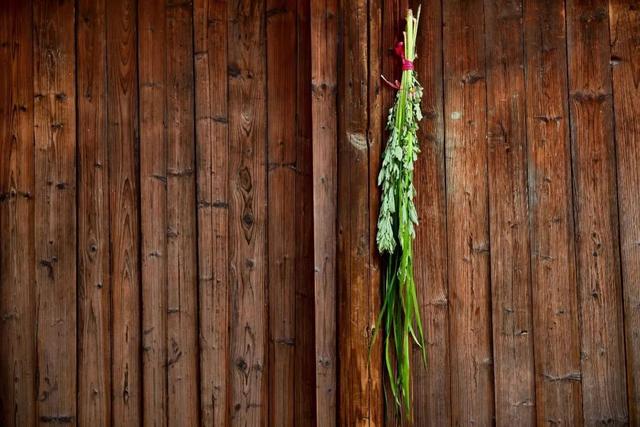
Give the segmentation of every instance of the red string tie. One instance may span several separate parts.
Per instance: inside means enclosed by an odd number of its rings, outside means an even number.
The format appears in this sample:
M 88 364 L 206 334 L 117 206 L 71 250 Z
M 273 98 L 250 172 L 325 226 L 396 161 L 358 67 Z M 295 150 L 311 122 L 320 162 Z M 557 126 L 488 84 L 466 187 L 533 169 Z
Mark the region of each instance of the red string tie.
M 395 54 L 401 59 L 402 63 L 402 70 L 405 71 L 410 70 L 414 70 L 414 66 L 413 61 L 406 59 L 404 52 L 404 43 L 401 41 L 396 44 L 394 50 Z M 393 83 L 387 79 L 382 75 L 380 76 L 386 84 L 393 89 L 400 90 L 400 83 L 396 79 Z
M 395 47 L 395 52 L 397 56 L 399 56 L 402 61 L 402 69 L 403 71 L 410 70 L 414 70 L 414 66 L 413 61 L 406 59 L 404 51 L 404 43 L 402 42 L 398 42 Z

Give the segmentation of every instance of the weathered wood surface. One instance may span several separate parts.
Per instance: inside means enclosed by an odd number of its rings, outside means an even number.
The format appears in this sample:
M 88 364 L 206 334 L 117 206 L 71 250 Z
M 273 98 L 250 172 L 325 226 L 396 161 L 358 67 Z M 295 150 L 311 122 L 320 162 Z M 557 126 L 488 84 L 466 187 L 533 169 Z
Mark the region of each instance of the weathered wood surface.
M 535 418 L 535 400 L 530 261 L 527 184 L 526 105 L 524 66 L 524 50 L 523 3 L 519 0 L 490 0 L 485 2 L 486 46 L 487 121 L 489 196 L 489 212 L 493 338 L 496 424 L 500 426 L 520 426 L 533 425 Z
M 537 424 L 580 425 L 582 408 L 580 354 L 580 341 L 578 325 L 574 222 L 573 215 L 567 79 L 566 36 L 563 4 L 555 1 L 543 2 L 528 0 L 524 3 L 525 15 L 525 74 L 527 117 L 528 178 L 530 218 L 532 289 L 535 361 L 536 395 L 535 403 Z
M 119 425 L 138 425 L 142 415 L 142 387 L 140 301 L 140 274 L 139 179 L 137 166 L 138 152 L 137 142 L 138 134 L 137 40 L 136 3 L 132 0 L 106 1 L 107 79 L 107 140 L 109 153 L 110 219 L 112 338 L 112 421 Z
M 301 271 L 297 263 L 296 244 L 301 245 L 302 241 L 297 234 L 296 220 L 297 200 L 304 195 L 296 187 L 297 176 L 299 172 L 297 162 L 297 88 L 298 72 L 296 55 L 291 55 L 297 49 L 296 0 L 267 0 L 266 9 L 267 107 L 268 122 L 267 129 L 268 183 L 268 194 L 272 201 L 268 205 L 268 239 L 269 351 L 269 382 L 272 388 L 269 394 L 269 425 L 294 426 L 295 393 L 296 287 L 297 278 Z
M 311 8 L 310 2 L 303 0 L 297 0 L 297 17 L 296 28 L 297 36 L 296 51 L 297 71 L 296 94 L 296 185 L 296 209 L 294 220 L 296 231 L 296 240 L 295 245 L 297 278 L 295 284 L 296 309 L 295 314 L 295 324 L 294 417 L 294 425 L 315 425 L 317 413 L 315 403 L 316 377 L 315 327 L 314 308 L 315 295 L 314 274 L 313 177 L 312 128 L 311 98 L 312 94 L 311 57 L 311 30 L 310 26 Z
M 228 44 L 234 48 L 228 48 L 229 174 L 229 276 L 228 284 L 230 295 L 230 383 L 231 393 L 229 405 L 232 425 L 267 425 L 269 408 L 267 390 L 268 383 L 267 348 L 268 319 L 266 298 L 268 271 L 266 259 L 267 239 L 266 229 L 267 223 L 266 212 L 267 193 L 266 124 L 265 22 L 266 16 L 264 3 L 246 0 L 229 1 L 228 18 Z
M 228 375 L 230 363 L 229 354 L 229 290 L 228 283 L 229 213 L 228 164 L 229 159 L 227 77 L 227 1 L 195 0 L 194 5 L 194 34 L 195 100 L 197 191 L 199 249 L 200 361 L 201 421 L 203 425 L 221 427 L 229 425 L 229 410 Z
M 78 1 L 77 50 L 78 168 L 78 311 L 78 425 L 109 425 L 111 421 L 111 305 L 110 247 L 109 152 L 107 142 L 107 82 L 105 1 Z
M 607 2 L 595 0 L 589 2 L 568 0 L 566 4 L 568 60 L 568 78 L 572 159 L 577 271 L 580 319 L 583 414 L 585 425 L 612 424 L 622 425 L 628 421 L 623 321 L 616 171 L 614 136 L 613 99 L 610 64 L 611 59 Z
M 485 42 L 483 5 L 481 1 L 451 1 L 444 4 L 443 12 L 444 92 L 447 219 L 450 340 L 451 395 L 465 397 L 451 400 L 452 425 L 476 423 L 489 426 L 494 415 L 493 366 L 493 353 L 491 343 L 491 309 L 489 219 L 489 202 L 487 168 Z
M 33 72 L 34 128 L 35 212 L 34 219 L 36 308 L 35 331 L 36 335 L 37 423 L 45 425 L 53 422 L 77 425 L 76 398 L 77 381 L 76 336 L 77 281 L 76 176 L 76 126 L 75 7 L 73 1 L 39 1 L 33 3 Z
M 0 80 L 0 319 L 0 341 L 3 347 L 0 359 L 0 424 L 8 426 L 34 425 L 36 421 L 37 374 L 36 365 L 36 325 L 35 248 L 36 242 L 34 232 L 35 203 L 34 124 L 34 87 L 33 83 L 34 47 L 32 20 L 32 2 L 16 0 L 7 3 L 0 11 L 0 63 L 4 66 L 3 76 Z
M 369 0 L 367 33 L 368 37 L 367 51 L 368 55 L 367 74 L 366 78 L 367 90 L 366 94 L 368 103 L 366 139 L 368 152 L 368 226 L 369 234 L 368 238 L 360 238 L 354 242 L 356 251 L 365 250 L 364 246 L 368 244 L 369 258 L 368 272 L 369 284 L 365 287 L 369 299 L 365 314 L 368 318 L 368 325 L 362 336 L 368 341 L 365 354 L 369 379 L 369 409 L 368 426 L 381 426 L 389 419 L 385 413 L 382 367 L 382 340 L 371 343 L 371 338 L 381 305 L 382 270 L 383 266 L 375 242 L 375 235 L 377 231 L 377 215 L 379 211 L 380 199 L 377 183 L 383 148 L 383 125 L 386 121 L 383 117 L 382 83 L 379 77 L 382 71 L 383 13 L 384 8 L 383 0 Z M 362 348 L 357 346 L 358 360 L 362 357 Z M 358 309 L 359 302 L 354 299 L 354 308 Z M 357 180 L 351 182 L 351 185 L 359 185 Z M 347 380 L 340 378 L 339 384 Z M 357 75 L 353 74 L 353 84 Z M 356 84 L 353 89 L 357 90 Z M 340 166 L 340 156 L 338 160 Z
M 339 361 L 338 425 L 378 426 L 383 423 L 380 353 L 381 349 L 379 340 L 371 351 L 371 363 L 367 362 L 372 331 L 379 306 L 379 288 L 374 285 L 380 283 L 380 279 L 371 276 L 380 274 L 378 269 L 373 268 L 376 261 L 372 259 L 375 238 L 372 232 L 372 217 L 376 215 L 370 208 L 370 194 L 375 192 L 370 175 L 370 153 L 380 154 L 380 129 L 369 125 L 373 120 L 369 113 L 377 108 L 370 100 L 371 84 L 377 84 L 377 74 L 372 81 L 368 73 L 371 62 L 377 60 L 378 52 L 368 50 L 368 32 L 362 28 L 379 31 L 377 16 L 372 16 L 368 1 L 340 2 L 341 27 L 338 31 L 343 34 L 343 42 L 339 51 L 338 99 L 338 188 L 337 235 L 338 337 Z
M 167 156 L 166 160 L 167 204 L 167 255 L 168 259 L 167 326 L 167 347 L 168 425 L 197 425 L 199 414 L 198 358 L 199 352 L 197 327 L 198 323 L 197 238 L 196 219 L 195 178 L 194 91 L 193 50 L 193 21 L 192 4 L 188 2 L 169 0 L 166 6 L 166 96 Z
M 113 0 L 0 1 L 0 342 L 0 425 L 319 425 L 397 425 L 390 407 L 385 408 L 379 341 L 368 358 L 369 342 L 379 308 L 382 261 L 374 247 L 379 197 L 376 181 L 386 133 L 383 125 L 396 92 L 382 85 L 378 75 L 400 78 L 399 62 L 390 49 L 400 38 L 405 7 L 421 3 L 413 0 Z M 415 174 L 419 220 L 415 250 L 416 277 L 427 340 L 428 365 L 423 366 L 416 350 L 412 359 L 413 425 L 637 425 L 640 421 L 640 268 L 638 81 L 640 9 L 634 1 L 423 0 L 415 68 L 424 87 L 421 151 Z
M 145 413 L 144 426 L 163 426 L 167 424 L 167 402 L 168 390 L 166 369 L 167 357 L 167 288 L 168 282 L 167 229 L 167 129 L 165 125 L 166 115 L 166 25 L 164 0 L 140 2 L 138 9 L 138 30 L 139 70 L 138 75 L 140 135 L 140 181 L 141 231 L 142 331 L 143 406 Z
M 311 41 L 311 91 L 313 182 L 313 228 L 314 274 L 315 361 L 317 425 L 330 427 L 336 425 L 337 395 L 337 305 L 336 282 L 336 237 L 337 205 L 337 83 L 338 76 L 337 59 L 338 40 L 337 27 L 338 0 L 311 1 L 310 21 Z
M 638 187 L 640 189 L 640 123 L 638 119 L 640 112 L 640 85 L 638 81 L 640 62 L 640 8 L 635 1 L 611 1 L 609 8 L 609 20 L 611 44 L 611 58 L 613 85 L 613 101 L 614 105 L 617 170 L 617 191 L 618 197 L 622 280 L 624 295 L 624 328 L 626 336 L 626 366 L 629 415 L 629 425 L 640 425 L 640 334 L 640 206 L 637 202 Z

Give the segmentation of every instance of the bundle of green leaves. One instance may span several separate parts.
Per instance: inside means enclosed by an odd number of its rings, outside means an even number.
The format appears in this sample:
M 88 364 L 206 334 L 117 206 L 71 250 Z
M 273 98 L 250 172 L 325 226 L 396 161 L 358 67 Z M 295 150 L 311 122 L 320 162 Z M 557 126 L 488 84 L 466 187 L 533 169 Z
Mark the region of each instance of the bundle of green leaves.
M 409 9 L 406 18 L 406 28 L 403 34 L 404 42 L 397 47 L 397 52 L 403 59 L 402 78 L 396 95 L 395 102 L 389 113 L 387 127 L 390 133 L 384 152 L 378 183 L 382 191 L 382 198 L 378 221 L 377 244 L 379 252 L 386 258 L 386 267 L 383 304 L 377 321 L 374 338 L 380 326 L 384 326 L 384 359 L 392 394 L 399 414 L 405 413 L 410 416 L 410 344 L 412 340 L 420 347 L 425 365 L 426 361 L 425 342 L 414 278 L 413 261 L 413 242 L 418 218 L 414 202 L 415 190 L 413 181 L 414 165 L 420 150 L 417 136 L 418 124 L 422 118 L 420 104 L 422 96 L 422 90 L 412 66 L 415 59 L 415 47 L 420 9 L 415 17 Z

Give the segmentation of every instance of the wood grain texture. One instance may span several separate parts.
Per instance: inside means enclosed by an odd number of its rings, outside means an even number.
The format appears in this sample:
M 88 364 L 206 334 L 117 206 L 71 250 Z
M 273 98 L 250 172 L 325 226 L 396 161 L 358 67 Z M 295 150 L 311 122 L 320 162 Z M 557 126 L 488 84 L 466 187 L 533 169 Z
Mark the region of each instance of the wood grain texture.
M 34 152 L 33 49 L 32 5 L 31 1 L 9 1 L 0 6 L 0 62 L 5 70 L 0 83 L 0 325 L 0 341 L 3 347 L 0 359 L 0 424 L 8 427 L 29 426 L 36 424 L 36 391 L 35 324 L 36 303 L 34 281 L 35 277 L 34 194 Z
M 120 425 L 138 425 L 141 421 L 142 412 L 140 298 L 139 195 L 138 173 L 136 167 L 138 160 L 137 140 L 138 136 L 137 43 L 136 33 L 137 13 L 134 0 L 115 0 L 106 3 L 107 22 L 107 99 L 110 195 L 111 253 L 112 353 L 112 418 L 114 423 Z
M 268 371 L 266 351 L 268 327 L 266 290 L 268 274 L 265 261 L 267 220 L 266 215 L 266 125 L 265 8 L 263 3 L 246 0 L 233 0 L 228 3 L 228 44 L 235 47 L 228 50 L 229 142 L 229 267 L 230 305 L 230 408 L 232 425 L 267 425 L 269 408 L 267 397 Z
M 266 0 L 267 111 L 268 194 L 270 198 L 267 211 L 269 239 L 268 243 L 269 347 L 269 425 L 294 426 L 295 386 L 295 372 L 296 284 L 298 275 L 301 271 L 295 245 L 301 243 L 296 229 L 297 199 L 303 195 L 296 188 L 297 162 L 297 57 L 291 53 L 296 51 L 297 43 L 296 25 L 297 17 L 297 2 L 293 0 Z
M 316 389 L 315 396 L 317 412 L 316 421 L 318 426 L 335 426 L 337 421 L 336 405 L 337 383 L 337 348 L 336 243 L 337 199 L 337 72 L 338 33 L 337 0 L 311 1 L 310 20 L 311 44 L 311 82 L 312 94 L 311 101 L 313 176 L 313 218 L 315 323 L 315 365 Z
M 418 7 L 418 0 L 7 0 L 0 3 L 0 159 L 0 425 L 320 425 L 399 425 L 385 401 L 380 347 L 373 348 L 368 365 L 369 339 L 379 310 L 382 263 L 375 245 L 379 196 L 376 180 L 386 135 L 383 125 L 396 92 L 381 85 L 379 77 L 400 78 L 400 62 L 391 50 L 400 35 L 407 6 Z M 640 7 L 630 0 L 423 0 L 415 68 L 424 87 L 421 151 L 415 171 L 418 216 L 415 274 L 428 347 L 426 368 L 416 348 L 412 358 L 413 425 L 634 425 L 640 423 L 639 244 L 638 66 Z
M 416 163 L 414 180 L 417 194 L 415 201 L 419 219 L 414 246 L 415 259 L 420 261 L 413 267 L 420 300 L 421 316 L 426 335 L 427 367 L 422 364 L 420 352 L 414 348 L 412 372 L 414 407 L 414 424 L 422 426 L 445 426 L 451 423 L 451 399 L 450 384 L 447 261 L 447 231 L 445 177 L 445 124 L 443 99 L 442 14 L 441 2 L 436 0 L 423 1 L 412 1 L 411 6 L 415 11 L 420 3 L 422 7 L 416 48 L 418 58 L 415 62 L 416 71 L 423 88 L 422 108 L 424 117 L 418 134 L 421 152 Z
M 372 269 L 373 238 L 371 234 L 371 209 L 370 202 L 371 178 L 369 174 L 370 145 L 380 144 L 380 127 L 375 128 L 377 117 L 370 128 L 370 110 L 369 97 L 372 89 L 369 72 L 370 62 L 367 33 L 362 28 L 379 31 L 380 26 L 379 3 L 374 1 L 374 8 L 366 0 L 340 2 L 339 18 L 342 26 L 339 30 L 344 38 L 338 57 L 340 65 L 338 79 L 340 99 L 338 106 L 339 127 L 338 142 L 338 209 L 337 213 L 338 229 L 337 268 L 338 298 L 338 318 L 339 378 L 339 404 L 338 425 L 383 425 L 380 353 L 380 342 L 371 350 L 372 358 L 368 364 L 369 344 L 379 305 L 379 278 L 372 280 L 371 276 L 379 273 Z M 374 61 L 378 61 L 379 52 L 373 52 Z
M 583 413 L 586 426 L 607 423 L 625 424 L 628 420 L 621 280 L 615 157 L 612 87 L 611 83 L 608 8 L 607 1 L 581 1 L 567 0 L 568 81 L 570 97 L 571 132 L 576 231 L 576 246 L 580 317 L 581 321 L 581 350 Z
M 315 356 L 315 320 L 313 315 L 314 309 L 314 264 L 313 187 L 311 99 L 312 95 L 311 72 L 311 59 L 310 2 L 306 0 L 297 0 L 297 18 L 296 27 L 297 39 L 296 48 L 297 73 L 296 96 L 296 213 L 295 217 L 296 237 L 294 248 L 296 253 L 297 275 L 295 286 L 296 309 L 295 314 L 295 382 L 294 393 L 295 397 L 294 424 L 314 426 L 316 417 L 315 395 L 316 391 Z
M 444 4 L 444 30 L 443 34 L 444 64 L 444 101 L 446 136 L 445 144 L 447 208 L 449 305 L 451 390 L 452 396 L 467 396 L 452 402 L 452 425 L 475 423 L 486 425 L 491 424 L 494 414 L 493 393 L 493 357 L 491 345 L 491 312 L 487 160 L 485 68 L 484 41 L 484 17 L 482 1 L 451 1 Z
M 77 422 L 76 401 L 77 376 L 76 371 L 76 134 L 75 69 L 75 10 L 73 1 L 40 1 L 34 3 L 33 14 L 34 55 L 33 82 L 34 97 L 35 181 L 35 251 L 36 317 L 36 345 L 38 394 L 37 421 L 43 425 L 60 421 L 74 426 Z
M 111 316 L 109 172 L 107 137 L 107 82 L 105 1 L 78 1 L 77 44 L 78 140 L 78 303 L 78 423 L 82 425 L 109 425 L 111 421 L 111 335 L 110 328 Z
M 640 123 L 637 118 L 640 111 L 640 92 L 638 78 L 640 63 L 640 9 L 636 2 L 614 0 L 609 3 L 609 17 L 615 121 L 615 145 L 617 152 L 617 186 L 620 221 L 620 242 L 622 269 L 622 279 L 624 294 L 624 323 L 626 338 L 627 389 L 630 425 L 640 425 L 640 309 L 640 229 L 640 209 L 636 199 L 640 186 Z
M 168 275 L 167 230 L 167 155 L 166 98 L 167 88 L 166 65 L 166 35 L 165 0 L 138 2 L 138 51 L 139 69 L 138 74 L 140 137 L 140 178 L 141 234 L 142 320 L 142 361 L 144 426 L 167 426 L 167 400 L 168 396 L 167 375 L 167 324 L 168 308 L 167 297 Z
M 197 0 L 194 4 L 194 46 L 196 101 L 196 138 L 198 225 L 199 240 L 200 334 L 201 416 L 202 425 L 223 427 L 229 425 L 228 409 L 229 335 L 229 306 L 228 256 L 229 220 L 228 164 L 229 158 L 228 130 L 227 69 L 227 1 Z
M 582 408 L 580 354 L 580 339 L 578 325 L 576 280 L 569 133 L 569 114 L 567 102 L 566 39 L 563 4 L 553 1 L 543 2 L 527 0 L 525 4 L 525 66 L 527 105 L 527 130 L 532 286 L 536 388 L 536 424 L 582 425 Z M 563 349 L 554 352 L 548 349 Z
M 368 191 L 369 233 L 368 241 L 360 240 L 355 246 L 359 248 L 366 242 L 369 252 L 369 284 L 364 290 L 368 292 L 368 312 L 369 326 L 365 337 L 370 340 L 381 306 L 382 288 L 382 271 L 383 265 L 375 243 L 375 236 L 377 232 L 377 215 L 379 211 L 381 194 L 377 186 L 378 176 L 382 160 L 383 140 L 383 125 L 386 121 L 383 116 L 382 91 L 380 76 L 382 72 L 383 40 L 382 34 L 383 24 L 383 0 L 368 0 L 368 23 L 367 30 L 368 44 L 367 49 L 368 53 L 367 94 L 368 109 L 367 113 L 368 117 L 366 136 L 368 152 Z M 383 425 L 385 421 L 384 387 L 382 369 L 382 338 L 371 345 L 370 341 L 367 347 L 368 369 L 370 385 L 369 403 L 370 407 L 369 422 L 371 426 Z
M 197 244 L 194 158 L 195 148 L 194 121 L 193 21 L 192 16 L 192 3 L 179 0 L 169 0 L 166 7 L 166 32 L 167 60 L 166 65 L 167 87 L 167 214 L 167 276 L 168 280 L 167 295 L 167 349 L 168 425 L 197 425 L 199 421 L 198 348 L 198 315 Z
M 500 426 L 530 426 L 535 424 L 535 398 L 531 293 L 530 254 L 528 219 L 526 116 L 525 102 L 523 5 L 521 0 L 487 0 L 485 4 L 487 89 L 487 119 L 489 194 L 489 213 L 493 334 L 496 422 Z

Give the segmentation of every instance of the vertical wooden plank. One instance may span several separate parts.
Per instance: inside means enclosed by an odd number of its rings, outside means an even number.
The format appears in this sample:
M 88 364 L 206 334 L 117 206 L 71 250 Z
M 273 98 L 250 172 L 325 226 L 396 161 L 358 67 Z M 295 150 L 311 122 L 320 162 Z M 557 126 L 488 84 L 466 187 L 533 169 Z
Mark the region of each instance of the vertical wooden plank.
M 567 26 L 570 105 L 576 235 L 577 266 L 581 328 L 581 352 L 583 411 L 585 424 L 624 423 L 628 421 L 623 325 L 622 299 L 618 227 L 618 211 L 616 189 L 616 172 L 610 66 L 608 3 L 602 0 L 581 1 L 567 0 Z
M 419 350 L 414 351 L 412 368 L 413 378 L 414 424 L 422 426 L 446 426 L 451 424 L 451 405 L 450 382 L 447 262 L 447 241 L 444 140 L 445 136 L 443 103 L 442 6 L 440 0 L 411 1 L 414 11 L 422 3 L 422 7 L 416 48 L 418 58 L 415 62 L 416 71 L 423 88 L 422 108 L 424 117 L 418 134 L 421 152 L 416 163 L 414 180 L 417 194 L 415 201 L 419 219 L 414 246 L 416 263 L 414 272 L 420 300 L 421 314 L 426 335 L 428 364 L 424 368 Z
M 336 407 L 337 371 L 336 337 L 337 333 L 336 266 L 337 177 L 337 55 L 338 49 L 337 0 L 311 1 L 310 21 L 311 37 L 311 83 L 312 87 L 311 110 L 312 117 L 313 197 L 313 214 L 315 322 L 316 418 L 317 426 L 335 426 L 337 419 Z
M 166 75 L 166 45 L 165 0 L 138 2 L 138 33 L 139 83 L 141 226 L 142 237 L 141 244 L 142 310 L 143 392 L 144 426 L 167 426 L 167 272 L 167 178 Z
M 452 401 L 452 423 L 456 425 L 469 423 L 490 424 L 494 415 L 491 334 L 491 316 L 489 254 L 489 234 L 487 168 L 486 111 L 484 40 L 484 18 L 482 1 L 452 1 L 444 3 L 444 29 L 443 38 L 444 60 L 444 94 L 446 137 L 445 141 L 448 241 L 448 274 L 450 298 L 451 394 L 459 397 Z
M 521 0 L 485 0 L 487 74 L 487 118 L 490 232 L 491 275 L 496 422 L 498 426 L 535 425 L 535 387 L 533 349 L 529 231 L 528 223 L 526 122 L 523 37 L 523 5 Z
M 111 421 L 111 360 L 110 303 L 109 178 L 107 135 L 106 52 L 105 1 L 78 1 L 77 22 L 77 36 L 78 144 L 78 280 L 78 422 L 82 425 L 109 425 Z
M 382 0 L 383 5 L 382 28 L 379 38 L 381 42 L 381 60 L 382 74 L 390 81 L 401 80 L 402 72 L 400 59 L 396 54 L 394 48 L 397 42 L 402 41 L 402 34 L 405 29 L 406 22 L 405 18 L 409 3 L 407 0 Z M 382 85 L 380 94 L 382 101 L 382 115 L 383 135 L 385 144 L 388 136 L 386 125 L 386 121 L 389 111 L 395 100 L 397 92 L 391 88 Z M 417 5 L 415 11 L 417 14 Z
M 110 195 L 112 330 L 112 418 L 114 423 L 120 425 L 138 425 L 141 421 L 142 390 L 141 383 L 141 367 L 139 242 L 138 179 L 136 167 L 138 157 L 137 142 L 138 131 L 137 48 L 136 29 L 137 15 L 134 0 L 115 0 L 106 2 L 107 41 L 108 97 L 107 101 Z
M 34 86 L 35 190 L 35 247 L 37 307 L 36 331 L 38 392 L 38 421 L 44 425 L 60 421 L 74 426 L 77 422 L 76 405 L 76 150 L 75 71 L 75 14 L 74 1 L 35 1 L 33 10 L 34 30 Z
M 2 355 L 0 359 L 0 424 L 6 426 L 30 426 L 36 423 L 35 307 L 35 270 L 34 209 L 34 169 L 33 50 L 32 5 L 30 1 L 9 1 L 0 6 L 0 62 L 3 66 L 3 77 L 0 81 L 0 167 L 0 316 L 0 340 L 3 344 Z
M 368 318 L 369 325 L 364 336 L 370 340 L 381 305 L 382 283 L 382 261 L 377 249 L 375 241 L 380 200 L 380 193 L 377 183 L 382 157 L 384 124 L 381 85 L 380 76 L 382 72 L 383 52 L 382 44 L 383 14 L 383 0 L 368 0 L 367 42 L 368 66 L 366 80 L 367 86 L 367 128 L 366 132 L 368 156 L 368 206 L 369 234 L 367 240 L 357 242 L 356 246 L 366 242 L 369 252 L 369 262 L 368 266 L 369 282 L 365 289 L 369 300 L 366 314 Z M 369 355 L 370 342 L 367 346 L 367 358 L 370 387 L 369 406 L 369 425 L 383 425 L 385 421 L 384 386 L 382 372 L 382 338 L 376 342 Z
M 311 96 L 311 51 L 310 2 L 306 0 L 297 0 L 297 17 L 296 22 L 297 42 L 296 46 L 297 68 L 296 109 L 297 122 L 296 127 L 296 212 L 295 216 L 296 230 L 296 239 L 294 243 L 297 268 L 295 286 L 296 309 L 295 316 L 295 385 L 294 394 L 295 398 L 294 419 L 296 425 L 315 426 L 316 403 L 315 398 L 316 379 L 315 346 L 314 332 L 315 328 L 314 309 L 314 273 L 313 206 L 312 147 Z
M 296 235 L 296 201 L 302 195 L 296 189 L 297 156 L 296 139 L 297 117 L 296 113 L 297 67 L 296 0 L 266 0 L 266 13 L 267 101 L 268 129 L 267 136 L 268 170 L 268 246 L 269 344 L 269 407 L 270 425 L 294 426 L 295 347 L 296 277 L 301 268 L 297 265 L 296 248 L 300 243 Z
M 167 61 L 166 65 L 167 79 L 167 122 L 168 126 L 167 165 L 167 245 L 168 267 L 167 328 L 168 425 L 197 425 L 199 409 L 198 368 L 198 337 L 197 333 L 198 315 L 197 299 L 196 218 L 194 160 L 195 147 L 194 124 L 193 24 L 192 2 L 180 0 L 168 0 L 166 9 Z
M 382 425 L 382 401 L 380 361 L 380 341 L 372 351 L 371 365 L 368 362 L 369 342 L 379 306 L 379 280 L 371 277 L 379 273 L 372 266 L 373 241 L 371 235 L 371 208 L 370 145 L 380 144 L 380 125 L 376 118 L 370 123 L 371 116 L 369 98 L 372 90 L 369 71 L 371 66 L 368 45 L 368 35 L 373 31 L 380 31 L 380 2 L 357 1 L 340 2 L 340 32 L 343 38 L 339 55 L 340 67 L 338 80 L 340 97 L 338 107 L 340 120 L 338 142 L 338 223 L 337 274 L 339 307 L 338 314 L 338 344 L 340 361 L 338 374 L 339 382 L 339 425 Z M 373 110 L 380 114 L 378 99 L 373 99 Z M 373 54 L 375 62 L 379 60 L 379 52 Z M 371 151 L 379 153 L 379 147 Z
M 266 136 L 265 15 L 264 3 L 260 1 L 234 0 L 228 3 L 228 27 L 229 121 L 229 190 L 230 194 L 229 215 L 229 237 L 230 331 L 231 397 L 230 408 L 232 425 L 266 425 L 268 421 L 266 346 L 267 321 L 265 292 L 267 275 L 266 240 Z
M 196 145 L 198 221 L 199 243 L 200 333 L 201 419 L 202 425 L 223 427 L 229 425 L 228 398 L 229 346 L 228 329 L 229 325 L 228 306 L 229 301 L 228 262 L 228 209 L 229 205 L 228 188 L 228 165 L 229 157 L 228 134 L 227 68 L 227 1 L 196 0 L 194 4 L 195 45 L 196 125 Z
M 338 83 L 338 167 L 337 256 L 338 348 L 340 361 L 337 374 L 339 383 L 338 425 L 369 425 L 370 399 L 369 374 L 365 357 L 369 324 L 367 316 L 369 275 L 366 267 L 369 262 L 368 162 L 366 131 L 367 127 L 367 86 L 365 78 L 367 71 L 367 40 L 361 29 L 367 26 L 368 14 L 366 0 L 339 2 L 339 21 L 340 27 Z M 356 247 L 361 241 L 361 248 Z
M 615 134 L 617 154 L 617 167 L 618 201 L 620 220 L 620 245 L 621 251 L 626 341 L 627 387 L 630 425 L 640 425 L 640 309 L 640 229 L 640 208 L 637 202 L 637 196 L 640 185 L 640 123 L 637 118 L 640 111 L 640 87 L 637 80 L 640 64 L 639 36 L 640 32 L 640 9 L 636 1 L 612 0 L 609 5 L 611 41 L 611 53 L 615 118 Z
M 536 406 L 537 424 L 582 425 L 581 375 L 579 353 L 579 339 L 573 233 L 571 170 L 568 134 L 568 119 L 564 6 L 561 2 L 550 1 L 526 0 L 525 5 L 525 74 L 527 101 L 527 130 L 532 288 L 536 389 Z

